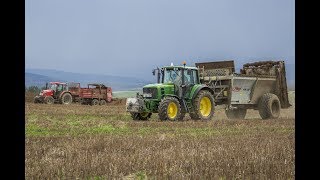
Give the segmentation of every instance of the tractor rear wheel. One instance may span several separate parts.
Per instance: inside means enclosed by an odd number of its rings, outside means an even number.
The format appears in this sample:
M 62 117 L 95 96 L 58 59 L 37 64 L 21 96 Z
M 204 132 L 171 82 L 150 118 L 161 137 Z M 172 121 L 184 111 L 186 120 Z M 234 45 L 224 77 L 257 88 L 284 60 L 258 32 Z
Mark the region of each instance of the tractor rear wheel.
M 99 101 L 96 99 L 94 99 L 90 102 L 92 103 L 90 104 L 94 106 L 99 104 Z
M 215 105 L 213 96 L 209 91 L 205 90 L 201 90 L 196 96 L 193 102 L 194 112 L 189 114 L 192 119 L 211 120 L 212 117 L 214 113 Z
M 100 103 L 100 105 L 106 105 L 106 100 L 101 100 Z
M 134 113 L 132 112 L 130 113 L 133 120 L 147 120 L 151 117 L 152 113 L 145 112 L 141 113 Z
M 61 97 L 60 103 L 63 104 L 67 105 L 72 103 L 72 95 L 69 93 L 64 93 Z
M 159 119 L 162 120 L 172 120 L 170 121 L 182 120 L 184 116 L 184 113 L 181 112 L 181 107 L 180 103 L 177 98 L 171 97 L 164 97 L 159 104 L 158 111 Z
M 259 107 L 259 113 L 262 119 L 275 119 L 279 117 L 280 113 L 280 111 L 281 107 L 279 98 L 274 94 L 270 93 L 265 93 L 260 99 L 258 107 Z
M 47 104 L 54 104 L 54 98 L 51 96 L 47 96 L 44 98 L 44 102 Z
M 239 109 L 231 109 L 225 110 L 225 113 L 229 120 L 230 119 L 244 119 L 246 115 L 247 109 L 241 108 L 237 108 Z

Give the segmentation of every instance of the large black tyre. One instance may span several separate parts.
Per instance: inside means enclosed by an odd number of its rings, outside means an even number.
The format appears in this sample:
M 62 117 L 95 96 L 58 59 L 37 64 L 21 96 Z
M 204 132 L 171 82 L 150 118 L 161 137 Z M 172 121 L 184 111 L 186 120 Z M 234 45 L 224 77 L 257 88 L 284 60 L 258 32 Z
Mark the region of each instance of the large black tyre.
M 239 109 L 231 109 L 225 110 L 225 113 L 229 120 L 230 119 L 245 119 L 246 114 L 247 110 L 248 109 L 241 108 L 237 108 Z
M 107 104 L 106 100 L 101 100 L 99 105 L 106 105 Z
M 131 116 L 133 120 L 147 120 L 151 117 L 152 113 L 144 112 L 146 113 L 136 113 L 130 112 Z
M 185 114 L 181 112 L 181 107 L 180 103 L 178 99 L 173 97 L 164 97 L 159 104 L 158 111 L 158 115 L 160 120 L 164 121 L 165 120 L 169 120 L 174 121 L 179 120 L 179 121 L 183 119 Z
M 94 106 L 99 105 L 99 100 L 95 99 L 94 99 L 91 101 L 91 105 Z
M 280 111 L 281 107 L 279 98 L 274 94 L 270 93 L 266 93 L 260 98 L 258 106 L 259 112 L 260 115 L 262 119 L 275 119 L 279 117 L 280 113 Z
M 201 90 L 196 96 L 193 101 L 193 109 L 195 111 L 190 113 L 190 117 L 195 120 L 201 119 L 202 120 L 211 120 L 212 117 L 214 113 L 215 107 L 214 99 L 213 94 L 206 90 Z
M 69 93 L 65 93 L 61 96 L 60 103 L 63 104 L 67 105 L 72 103 L 72 95 Z
M 47 96 L 44 98 L 44 102 L 47 104 L 54 104 L 54 98 L 51 96 Z

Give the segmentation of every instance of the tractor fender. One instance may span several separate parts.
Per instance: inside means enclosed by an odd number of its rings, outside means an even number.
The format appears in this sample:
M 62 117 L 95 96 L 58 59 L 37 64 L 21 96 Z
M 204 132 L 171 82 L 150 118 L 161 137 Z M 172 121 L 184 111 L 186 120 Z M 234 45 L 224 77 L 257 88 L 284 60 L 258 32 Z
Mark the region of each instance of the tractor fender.
M 179 101 L 180 99 L 177 95 L 171 94 L 165 94 L 167 95 L 163 96 L 163 98 L 166 97 L 174 97 L 178 99 Z
M 207 90 L 211 93 L 213 94 L 211 95 L 214 95 L 214 91 L 212 89 L 205 85 L 201 85 L 197 87 L 196 88 L 192 94 L 191 96 L 192 98 L 191 97 L 192 101 L 201 90 Z

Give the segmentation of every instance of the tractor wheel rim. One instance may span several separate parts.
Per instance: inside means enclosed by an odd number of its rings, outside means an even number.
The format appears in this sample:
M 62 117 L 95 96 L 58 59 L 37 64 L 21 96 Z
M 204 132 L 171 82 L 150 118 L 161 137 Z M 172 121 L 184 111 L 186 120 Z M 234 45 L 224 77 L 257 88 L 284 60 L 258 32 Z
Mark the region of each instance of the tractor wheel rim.
M 65 104 L 66 103 L 69 103 L 70 101 L 70 97 L 68 96 L 67 95 L 64 99 Z
M 200 104 L 200 112 L 202 116 L 207 117 L 210 115 L 212 106 L 211 105 L 211 100 L 207 97 L 203 97 L 202 99 L 201 97 Z
M 168 106 L 167 113 L 169 118 L 172 119 L 176 117 L 178 112 L 178 110 L 177 106 L 174 102 L 170 102 Z

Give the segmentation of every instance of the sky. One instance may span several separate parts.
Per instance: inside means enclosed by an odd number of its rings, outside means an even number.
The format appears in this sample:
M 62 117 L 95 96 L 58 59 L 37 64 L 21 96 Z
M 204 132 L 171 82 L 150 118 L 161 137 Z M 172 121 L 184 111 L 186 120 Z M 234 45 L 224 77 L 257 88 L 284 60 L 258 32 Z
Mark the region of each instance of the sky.
M 26 68 L 34 68 L 53 69 L 71 72 L 88 73 L 136 77 L 147 80 L 152 78 L 152 69 L 173 63 L 178 66 L 185 60 L 191 67 L 196 62 L 204 62 L 220 60 L 235 60 L 236 66 L 244 63 L 262 60 L 283 60 L 290 64 L 295 64 L 295 0 L 174 0 L 40 0 L 27 0 L 25 10 L 25 62 Z

